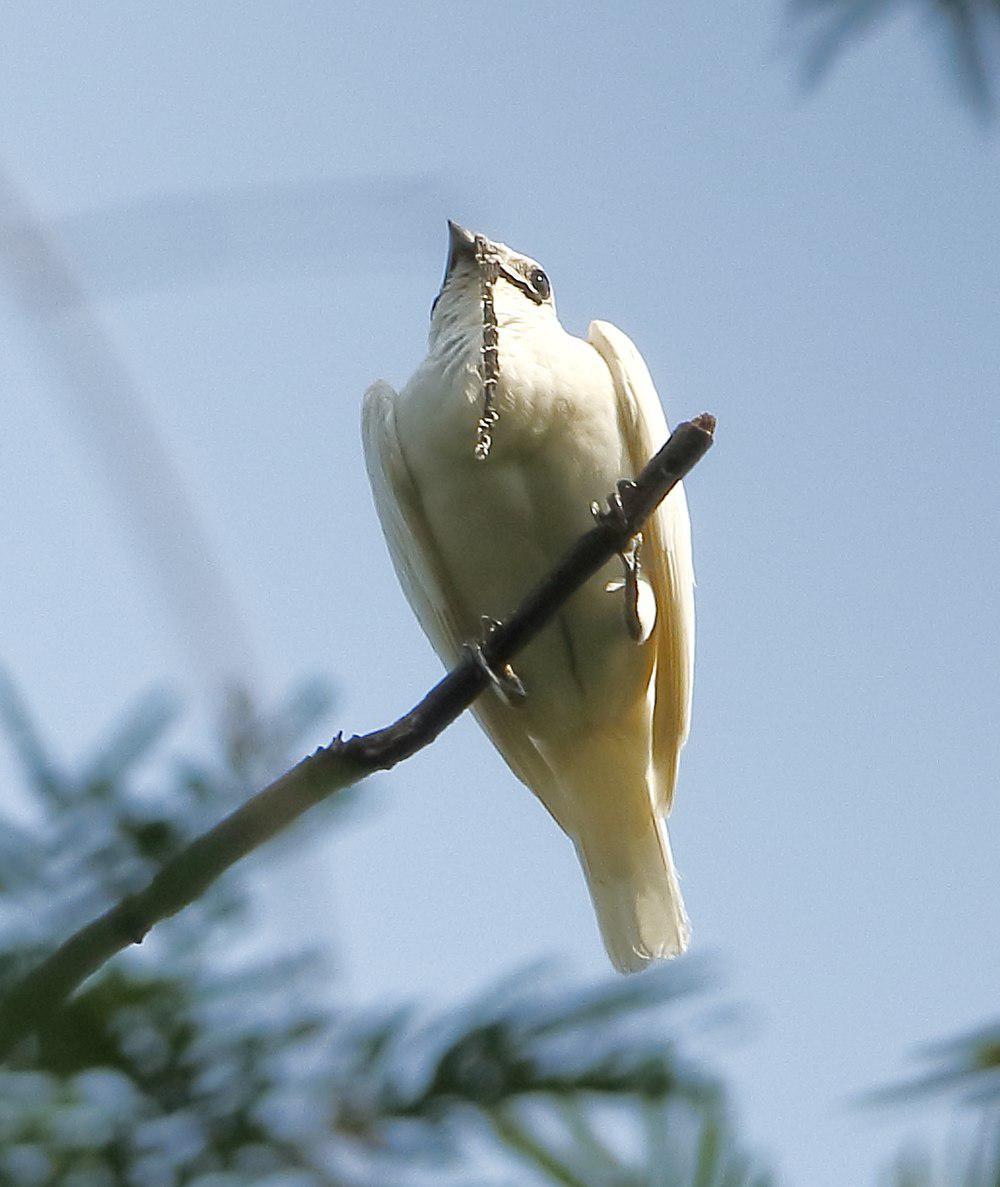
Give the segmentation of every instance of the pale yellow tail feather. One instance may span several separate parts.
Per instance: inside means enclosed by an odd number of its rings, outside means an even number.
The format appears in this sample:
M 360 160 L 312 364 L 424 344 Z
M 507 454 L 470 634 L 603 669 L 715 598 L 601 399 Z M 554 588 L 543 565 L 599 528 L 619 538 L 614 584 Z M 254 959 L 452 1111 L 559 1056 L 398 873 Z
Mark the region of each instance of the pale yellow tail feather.
M 654 960 L 676 956 L 684 952 L 690 940 L 690 927 L 673 861 L 665 821 L 651 812 L 648 818 L 649 828 L 640 833 L 631 832 L 623 844 L 607 836 L 577 837 L 576 846 L 607 952 L 616 969 L 623 973 L 639 972 Z M 609 847 L 615 851 L 610 861 Z
M 557 801 L 548 806 L 576 846 L 607 952 L 617 970 L 627 973 L 641 970 L 652 961 L 682 954 L 689 944 L 690 930 L 664 818 L 659 807 L 668 797 L 676 769 L 658 770 L 650 763 L 650 751 L 635 741 L 648 731 L 648 708 L 640 701 L 621 720 L 547 753 Z

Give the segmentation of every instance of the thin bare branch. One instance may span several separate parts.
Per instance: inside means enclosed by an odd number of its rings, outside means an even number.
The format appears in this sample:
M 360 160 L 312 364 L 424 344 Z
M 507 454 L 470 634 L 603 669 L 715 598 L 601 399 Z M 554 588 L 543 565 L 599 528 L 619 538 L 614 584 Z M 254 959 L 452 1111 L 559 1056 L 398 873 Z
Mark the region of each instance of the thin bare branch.
M 379 770 L 389 769 L 430 743 L 490 685 L 485 667 L 471 652 L 408 713 L 388 727 L 344 740 L 341 735 L 293 767 L 169 861 L 143 890 L 126 898 L 77 932 L 14 987 L 0 1007 L 0 1058 L 40 1026 L 83 981 L 123 948 L 140 943 L 152 927 L 197 900 L 221 874 L 279 832 L 320 801 Z M 623 548 L 665 496 L 704 455 L 713 443 L 715 418 L 704 413 L 690 422 L 682 422 L 633 483 L 625 483 L 608 502 L 620 505 L 599 517 L 595 526 L 582 536 L 505 622 L 489 635 L 480 652 L 488 667 L 499 672 L 555 616 L 566 600 Z

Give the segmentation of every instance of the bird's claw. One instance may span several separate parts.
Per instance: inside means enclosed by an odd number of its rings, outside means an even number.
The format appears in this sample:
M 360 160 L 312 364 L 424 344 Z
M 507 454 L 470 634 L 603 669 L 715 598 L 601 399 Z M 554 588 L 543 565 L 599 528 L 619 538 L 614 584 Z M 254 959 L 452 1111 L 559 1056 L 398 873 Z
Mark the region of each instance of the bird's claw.
M 644 633 L 639 613 L 639 581 L 641 569 L 640 552 L 643 539 L 641 532 L 635 534 L 620 554 L 623 565 L 624 614 L 627 632 L 634 642 L 642 642 Z
M 515 707 L 523 703 L 527 695 L 523 683 L 508 662 L 498 671 L 491 666 L 485 655 L 482 642 L 464 644 L 478 665 L 489 678 L 491 685 L 505 703 Z M 481 616 L 484 643 L 500 625 L 499 621 L 488 616 Z
M 636 486 L 633 481 L 623 479 L 617 482 L 615 491 L 607 500 L 607 507 L 603 509 L 597 501 L 591 503 L 591 512 L 595 520 L 600 523 L 610 522 L 619 529 L 624 530 L 628 527 L 628 517 L 625 509 L 623 497 Z
M 620 585 L 616 582 L 608 586 L 609 590 L 622 589 L 624 596 L 624 613 L 626 628 L 630 637 L 638 644 L 644 640 L 645 634 L 639 612 L 639 583 L 641 568 L 639 554 L 643 537 L 640 531 L 631 536 L 627 544 L 619 554 L 623 565 L 623 580 Z M 615 492 L 608 498 L 606 509 L 597 502 L 591 503 L 591 513 L 598 524 L 610 523 L 620 531 L 627 531 L 629 520 L 624 501 L 635 487 L 634 481 L 621 480 L 616 483 Z

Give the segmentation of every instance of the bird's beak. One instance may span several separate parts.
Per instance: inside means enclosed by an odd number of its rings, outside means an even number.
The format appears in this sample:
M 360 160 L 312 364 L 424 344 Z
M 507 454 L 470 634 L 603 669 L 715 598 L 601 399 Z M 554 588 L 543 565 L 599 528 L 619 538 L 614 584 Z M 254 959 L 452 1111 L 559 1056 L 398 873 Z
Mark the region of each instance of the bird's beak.
M 475 237 L 473 233 L 464 227 L 449 219 L 448 223 L 449 233 L 449 249 L 446 270 L 446 276 L 451 273 L 458 263 L 463 259 L 471 261 L 475 259 Z

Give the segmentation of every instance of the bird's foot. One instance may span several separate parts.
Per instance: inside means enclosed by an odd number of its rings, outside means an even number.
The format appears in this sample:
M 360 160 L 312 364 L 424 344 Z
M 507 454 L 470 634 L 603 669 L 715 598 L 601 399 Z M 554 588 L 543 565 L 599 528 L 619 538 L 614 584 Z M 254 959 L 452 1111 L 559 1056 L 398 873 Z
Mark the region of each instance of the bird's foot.
M 639 585 L 641 569 L 640 551 L 643 540 L 641 532 L 633 536 L 626 547 L 620 554 L 623 566 L 624 616 L 627 630 L 631 639 L 638 644 L 647 636 L 639 613 Z
M 606 592 L 616 594 L 623 593 L 623 609 L 626 629 L 629 636 L 636 644 L 643 644 L 649 639 L 655 623 L 656 615 L 655 596 L 649 583 L 642 575 L 639 554 L 642 543 L 641 532 L 631 538 L 627 547 L 619 554 L 623 565 L 623 579 L 610 581 L 605 587 Z
M 625 548 L 619 553 L 623 566 L 623 581 L 608 583 L 608 592 L 624 591 L 624 617 L 629 636 L 637 643 L 643 643 L 649 636 L 649 631 L 644 624 L 640 612 L 640 580 L 641 566 L 639 554 L 643 539 L 641 531 L 631 536 Z M 598 523 L 610 523 L 619 530 L 627 530 L 629 521 L 624 502 L 635 486 L 630 480 L 620 480 L 616 485 L 615 492 L 608 498 L 606 509 L 596 502 L 591 503 L 592 515 Z
M 523 703 L 527 695 L 523 683 L 508 662 L 498 671 L 491 666 L 484 653 L 483 644 L 500 625 L 499 621 L 488 616 L 481 616 L 483 642 L 465 644 L 477 664 L 487 675 L 493 688 L 507 705 L 515 707 Z
M 597 501 L 591 503 L 591 512 L 595 520 L 600 523 L 610 522 L 615 526 L 623 530 L 628 527 L 628 518 L 625 510 L 623 497 L 636 486 L 632 481 L 623 479 L 617 482 L 615 492 L 607 499 L 607 508 L 602 508 Z

